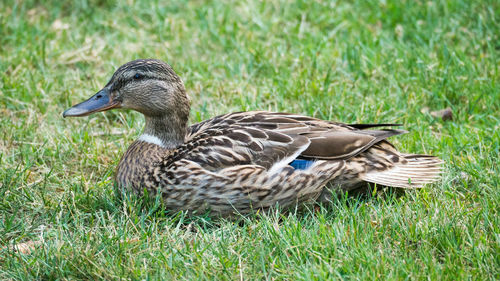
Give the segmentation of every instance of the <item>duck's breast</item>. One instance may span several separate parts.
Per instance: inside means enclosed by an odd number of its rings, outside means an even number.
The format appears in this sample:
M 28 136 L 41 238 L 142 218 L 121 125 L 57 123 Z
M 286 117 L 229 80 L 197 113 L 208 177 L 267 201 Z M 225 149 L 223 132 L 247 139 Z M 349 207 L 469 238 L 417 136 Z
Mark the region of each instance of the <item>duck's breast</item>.
M 117 167 L 115 179 L 120 189 L 131 189 L 136 192 L 142 193 L 144 188 L 151 192 L 155 191 L 158 185 L 149 181 L 151 177 L 147 177 L 147 173 L 152 170 L 151 168 L 162 160 L 170 151 L 158 145 L 141 141 L 136 141 L 130 145 L 120 161 Z

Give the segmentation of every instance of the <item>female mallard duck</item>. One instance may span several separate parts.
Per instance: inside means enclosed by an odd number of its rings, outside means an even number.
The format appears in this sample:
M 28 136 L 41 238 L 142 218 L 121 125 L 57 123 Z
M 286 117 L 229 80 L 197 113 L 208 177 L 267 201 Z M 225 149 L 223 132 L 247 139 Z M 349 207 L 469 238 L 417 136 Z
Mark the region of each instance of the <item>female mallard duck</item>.
M 326 201 L 332 189 L 351 190 L 369 182 L 387 186 L 406 188 L 420 187 L 439 179 L 441 162 L 437 157 L 399 153 L 385 138 L 405 133 L 405 131 L 392 129 L 370 130 L 365 129 L 380 126 L 396 126 L 391 124 L 362 124 L 348 125 L 294 114 L 259 111 L 231 113 L 219 116 L 188 127 L 190 104 L 182 81 L 169 65 L 162 61 L 153 59 L 141 59 L 126 63 L 117 70 L 105 87 L 89 99 L 66 110 L 62 116 L 85 116 L 92 113 L 117 108 L 133 109 L 144 114 L 146 124 L 143 134 L 131 144 L 119 163 L 116 174 L 116 180 L 120 188 L 132 190 L 140 195 L 146 189 L 150 195 L 160 193 L 168 209 L 175 210 L 187 210 L 195 212 L 211 211 L 225 216 L 234 212 L 247 213 L 254 209 L 265 209 L 276 205 L 287 206 L 309 200 Z

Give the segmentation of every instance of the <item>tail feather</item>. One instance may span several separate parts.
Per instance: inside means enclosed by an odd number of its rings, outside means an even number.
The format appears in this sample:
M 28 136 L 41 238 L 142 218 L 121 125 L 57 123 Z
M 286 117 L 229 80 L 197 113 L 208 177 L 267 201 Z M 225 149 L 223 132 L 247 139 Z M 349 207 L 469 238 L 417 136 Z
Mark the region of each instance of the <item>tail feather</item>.
M 442 161 L 436 157 L 425 155 L 417 155 L 403 154 L 402 157 L 407 161 L 402 161 L 398 163 L 394 163 L 393 167 L 389 169 L 381 171 L 379 170 L 372 170 L 361 176 L 363 180 L 381 185 L 405 188 L 418 188 L 422 187 L 426 184 L 432 183 L 440 179 L 442 171 Z

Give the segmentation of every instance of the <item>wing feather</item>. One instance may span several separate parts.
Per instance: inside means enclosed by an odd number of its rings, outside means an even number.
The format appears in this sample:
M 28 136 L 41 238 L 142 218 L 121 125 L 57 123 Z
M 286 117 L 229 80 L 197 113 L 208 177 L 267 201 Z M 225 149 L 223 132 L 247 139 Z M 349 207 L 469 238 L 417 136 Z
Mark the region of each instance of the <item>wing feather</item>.
M 380 130 L 360 130 L 377 126 L 376 124 L 359 125 L 347 125 L 294 114 L 258 111 L 239 112 L 222 115 L 191 126 L 184 145 L 171 154 L 165 162 L 171 162 L 175 159 L 186 159 L 194 161 L 205 167 L 215 170 L 236 165 L 260 165 L 269 169 L 275 169 L 288 164 L 297 158 L 330 160 L 347 159 L 357 155 L 389 137 L 405 133 L 405 131 L 392 129 Z M 380 124 L 380 126 L 394 126 L 397 124 Z

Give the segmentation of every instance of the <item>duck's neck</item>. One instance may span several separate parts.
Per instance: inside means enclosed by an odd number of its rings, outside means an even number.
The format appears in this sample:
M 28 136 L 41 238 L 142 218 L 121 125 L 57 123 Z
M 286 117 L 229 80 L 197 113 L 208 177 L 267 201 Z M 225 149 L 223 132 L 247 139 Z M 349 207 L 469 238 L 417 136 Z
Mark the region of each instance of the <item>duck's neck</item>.
M 168 114 L 161 116 L 145 116 L 146 120 L 145 128 L 143 134 L 139 138 L 139 140 L 159 145 L 165 148 L 170 149 L 174 149 L 184 143 L 185 138 L 187 130 L 187 116 L 184 118 L 175 117 Z

